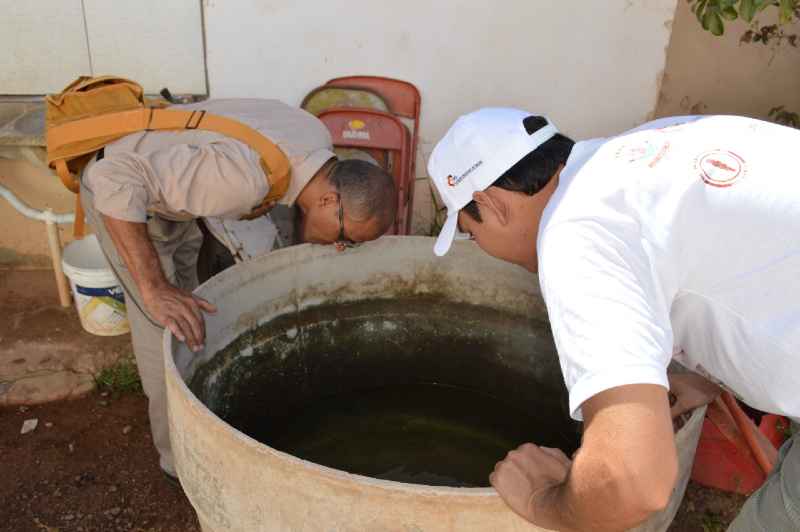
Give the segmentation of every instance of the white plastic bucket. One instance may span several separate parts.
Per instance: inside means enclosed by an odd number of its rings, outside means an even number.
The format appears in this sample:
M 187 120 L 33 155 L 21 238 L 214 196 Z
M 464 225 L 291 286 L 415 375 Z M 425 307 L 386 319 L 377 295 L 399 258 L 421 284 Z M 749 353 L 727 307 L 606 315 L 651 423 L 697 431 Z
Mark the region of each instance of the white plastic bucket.
M 102 336 L 113 336 L 128 333 L 129 328 L 123 291 L 104 256 L 96 236 L 91 235 L 66 245 L 63 253 L 62 264 L 64 272 L 69 280 L 82 327 L 89 333 Z

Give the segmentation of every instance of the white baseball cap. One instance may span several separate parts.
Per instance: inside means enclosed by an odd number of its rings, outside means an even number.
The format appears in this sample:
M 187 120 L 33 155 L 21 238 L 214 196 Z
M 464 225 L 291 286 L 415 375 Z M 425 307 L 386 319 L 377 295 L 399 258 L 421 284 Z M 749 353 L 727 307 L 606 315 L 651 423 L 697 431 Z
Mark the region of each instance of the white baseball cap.
M 447 218 L 434 246 L 434 252 L 438 257 L 446 254 L 456 236 L 459 211 L 472 201 L 474 193 L 488 188 L 504 173 L 527 155 L 558 133 L 556 127 L 546 118 L 547 124 L 530 134 L 523 122 L 534 113 L 512 108 L 484 108 L 459 117 L 435 147 L 428 162 L 428 172 L 447 208 Z

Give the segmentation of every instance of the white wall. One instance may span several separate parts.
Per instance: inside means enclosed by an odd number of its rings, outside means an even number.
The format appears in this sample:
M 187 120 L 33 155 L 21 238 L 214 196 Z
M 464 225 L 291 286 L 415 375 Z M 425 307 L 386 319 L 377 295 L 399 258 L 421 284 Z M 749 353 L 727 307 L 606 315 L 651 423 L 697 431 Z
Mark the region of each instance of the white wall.
M 114 74 L 133 79 L 141 83 L 147 92 L 156 93 L 166 86 L 176 94 L 184 93 L 205 94 L 206 90 L 200 0 L 137 0 L 126 2 L 114 0 L 0 0 L 0 95 L 33 95 L 57 92 L 79 76 Z
M 307 92 L 332 77 L 354 74 L 372 74 L 401 78 L 415 83 L 422 92 L 421 152 L 417 172 L 424 176 L 426 159 L 436 141 L 459 115 L 482 106 L 516 106 L 548 115 L 567 133 L 579 137 L 610 134 L 644 122 L 654 111 L 677 0 L 503 0 L 495 2 L 484 0 L 302 0 L 204 0 L 209 88 L 212 97 L 274 97 L 297 106 Z
M 81 0 L 41 0 L 21 2 L 17 0 L 0 0 L 0 94 L 40 94 L 59 91 L 79 75 L 91 71 Z
M 205 67 L 204 63 L 201 7 L 200 0 L 83 0 L 93 71 L 95 75 L 113 73 L 136 80 L 150 93 L 157 93 L 166 86 L 175 94 L 185 93 L 206 94 Z

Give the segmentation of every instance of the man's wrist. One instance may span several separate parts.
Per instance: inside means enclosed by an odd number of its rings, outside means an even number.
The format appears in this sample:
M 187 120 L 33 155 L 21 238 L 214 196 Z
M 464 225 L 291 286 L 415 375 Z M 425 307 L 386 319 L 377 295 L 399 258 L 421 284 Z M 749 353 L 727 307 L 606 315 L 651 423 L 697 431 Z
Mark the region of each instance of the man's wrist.
M 563 514 L 561 506 L 562 503 L 560 494 L 563 484 L 556 484 L 538 490 L 531 495 L 528 505 L 526 518 L 538 526 L 550 529 L 559 529 L 563 524 L 560 517 Z
M 163 276 L 140 280 L 139 289 L 143 299 L 149 299 L 159 292 L 163 292 L 169 285 L 169 282 Z

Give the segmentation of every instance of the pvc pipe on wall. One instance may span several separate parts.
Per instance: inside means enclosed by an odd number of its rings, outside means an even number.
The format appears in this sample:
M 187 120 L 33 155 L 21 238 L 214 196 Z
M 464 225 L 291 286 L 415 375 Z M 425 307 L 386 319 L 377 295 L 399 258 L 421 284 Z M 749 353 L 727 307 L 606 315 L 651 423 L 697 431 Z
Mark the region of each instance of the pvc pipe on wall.
M 0 185 L 0 195 L 4 198 L 20 213 L 30 219 L 46 222 L 50 221 L 57 224 L 70 224 L 75 222 L 75 213 L 55 214 L 50 211 L 43 211 L 34 209 L 27 205 L 21 200 L 10 190 L 2 185 Z
M 49 247 L 61 306 L 65 308 L 69 307 L 71 303 L 70 289 L 67 280 L 63 271 L 62 261 L 61 244 L 56 223 L 50 220 L 45 222 L 48 238 Z M 50 210 L 45 212 L 53 214 Z
M 71 301 L 69 287 L 62 268 L 61 257 L 61 243 L 58 233 L 57 224 L 69 224 L 75 222 L 75 213 L 55 214 L 49 209 L 42 211 L 34 209 L 28 206 L 6 187 L 0 185 L 0 196 L 4 197 L 18 212 L 30 219 L 45 222 L 50 253 L 61 306 L 69 308 Z

